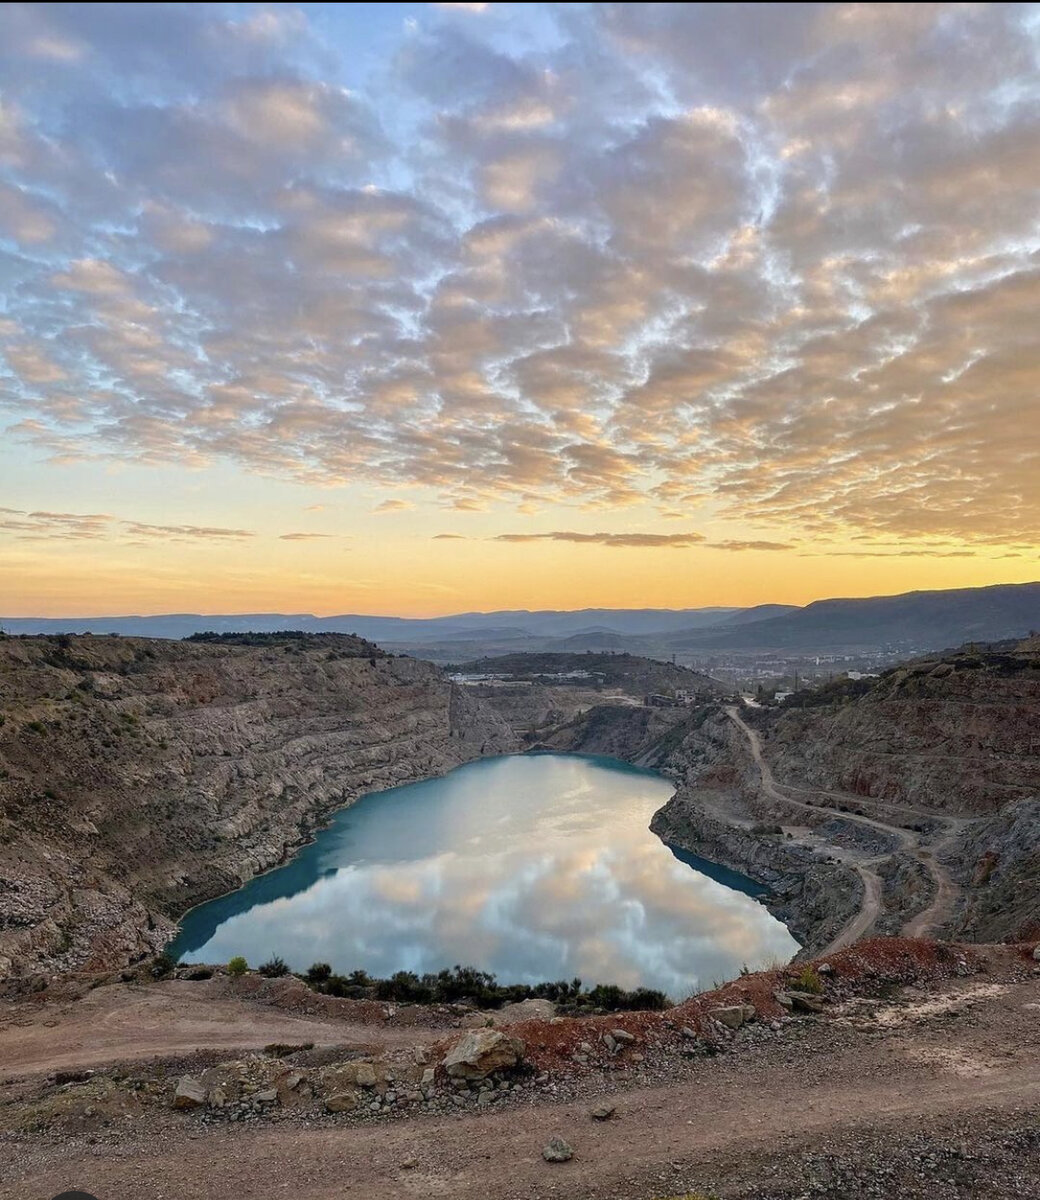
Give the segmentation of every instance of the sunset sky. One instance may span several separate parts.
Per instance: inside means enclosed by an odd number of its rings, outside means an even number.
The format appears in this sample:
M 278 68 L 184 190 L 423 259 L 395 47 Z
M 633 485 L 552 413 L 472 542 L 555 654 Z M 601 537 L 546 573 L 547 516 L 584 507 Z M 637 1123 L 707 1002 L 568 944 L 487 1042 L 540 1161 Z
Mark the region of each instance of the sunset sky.
M 1040 517 L 1040 7 L 1024 5 L 488 5 L 3 5 L 0 29 L 0 614 L 11 616 L 183 611 L 432 614 L 495 608 L 741 605 L 1037 579 Z

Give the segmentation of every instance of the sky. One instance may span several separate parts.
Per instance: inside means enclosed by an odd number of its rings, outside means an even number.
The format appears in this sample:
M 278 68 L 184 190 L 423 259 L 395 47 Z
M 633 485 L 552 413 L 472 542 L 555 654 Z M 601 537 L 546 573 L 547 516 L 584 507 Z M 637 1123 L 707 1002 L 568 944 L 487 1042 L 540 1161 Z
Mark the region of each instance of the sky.
M 414 4 L 266 6 L 7 3 L 0 8 L 0 613 L 8 616 L 261 611 L 430 615 L 476 609 L 739 605 L 1036 580 L 1040 515 L 1040 7 L 1029 5 Z

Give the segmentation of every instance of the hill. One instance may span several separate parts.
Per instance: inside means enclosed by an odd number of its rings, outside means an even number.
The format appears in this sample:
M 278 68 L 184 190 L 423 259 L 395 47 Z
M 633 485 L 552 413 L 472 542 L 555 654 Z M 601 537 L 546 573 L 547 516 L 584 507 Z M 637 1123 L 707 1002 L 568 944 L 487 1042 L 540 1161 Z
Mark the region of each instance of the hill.
M 670 636 L 667 644 L 673 649 L 778 649 L 814 652 L 837 650 L 901 649 L 908 652 L 940 648 L 972 641 L 991 641 L 1011 637 L 1023 637 L 1040 626 L 1040 582 L 979 588 L 913 592 L 895 596 L 821 600 L 782 615 L 737 625 L 731 622 L 711 630 L 694 630 Z
M 650 692 L 674 695 L 677 690 L 696 693 L 707 698 L 724 694 L 726 689 L 708 676 L 685 667 L 626 653 L 547 653 L 519 653 L 475 659 L 452 668 L 460 674 L 489 674 L 512 681 L 533 681 L 547 686 L 578 683 L 579 679 L 588 686 L 602 686 L 620 689 L 633 698 L 641 698 Z

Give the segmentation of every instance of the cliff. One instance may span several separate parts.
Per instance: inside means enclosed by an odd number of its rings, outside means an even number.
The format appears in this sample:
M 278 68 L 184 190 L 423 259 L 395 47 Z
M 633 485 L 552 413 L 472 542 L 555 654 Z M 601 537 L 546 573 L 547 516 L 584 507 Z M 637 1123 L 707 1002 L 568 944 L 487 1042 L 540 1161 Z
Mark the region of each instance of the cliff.
M 514 733 L 489 707 L 424 661 L 393 657 L 350 635 L 272 635 L 201 642 L 174 642 L 89 636 L 0 639 L 0 977 L 110 965 L 152 951 L 167 939 L 174 916 L 283 860 L 336 810 L 367 792 L 446 772 L 465 761 L 518 748 Z

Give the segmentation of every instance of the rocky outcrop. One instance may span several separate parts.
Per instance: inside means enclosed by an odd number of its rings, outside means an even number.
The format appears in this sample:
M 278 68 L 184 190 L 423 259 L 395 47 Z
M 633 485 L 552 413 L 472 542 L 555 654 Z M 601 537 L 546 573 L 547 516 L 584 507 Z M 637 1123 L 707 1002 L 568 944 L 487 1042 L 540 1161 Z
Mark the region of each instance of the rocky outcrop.
M 964 889 L 965 903 L 956 925 L 956 933 L 965 940 L 1032 940 L 1040 935 L 1040 798 L 1011 804 L 999 813 L 967 827 L 952 845 L 943 860 Z
M 443 773 L 467 760 L 518 749 L 518 739 L 497 714 L 430 664 L 392 655 L 350 635 L 271 636 L 228 642 L 175 642 L 90 636 L 0 639 L 0 979 L 68 969 L 109 967 L 160 948 L 181 912 L 279 863 L 338 809 L 368 792 Z
M 509 1036 L 491 1029 L 484 1029 L 467 1032 L 447 1054 L 443 1063 L 446 1072 L 450 1077 L 469 1080 L 482 1080 L 497 1072 L 515 1067 L 523 1057 L 525 1045 L 522 1039 Z
M 966 653 L 908 663 L 885 673 L 865 695 L 850 703 L 783 709 L 764 727 L 765 752 L 779 781 L 967 816 L 984 815 L 1040 793 L 1040 652 L 1023 647 L 1015 651 Z
M 650 827 L 663 841 L 739 872 L 770 889 L 770 910 L 789 927 L 806 954 L 813 954 L 829 944 L 861 906 L 863 885 L 857 873 L 850 867 L 826 860 L 805 846 L 791 844 L 781 835 L 763 834 L 720 817 L 709 805 L 711 798 L 695 786 L 682 786 L 667 804 L 655 814 Z

